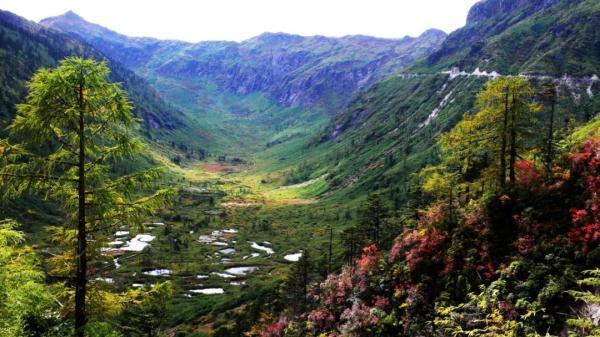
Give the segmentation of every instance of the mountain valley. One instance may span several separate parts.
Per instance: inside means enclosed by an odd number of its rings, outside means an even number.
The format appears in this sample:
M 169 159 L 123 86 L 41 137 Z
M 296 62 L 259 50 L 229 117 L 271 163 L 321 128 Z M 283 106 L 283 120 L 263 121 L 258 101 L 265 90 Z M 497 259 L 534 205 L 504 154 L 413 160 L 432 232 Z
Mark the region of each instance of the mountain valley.
M 111 203 L 115 209 L 135 209 L 90 233 L 88 284 L 93 293 L 86 336 L 161 336 L 176 337 L 231 336 L 289 337 L 296 336 L 594 336 L 598 333 L 597 301 L 600 232 L 598 206 L 600 129 L 600 3 L 595 0 L 481 0 L 470 9 L 465 26 L 447 34 L 433 27 L 416 37 L 389 39 L 358 35 L 335 37 L 266 33 L 240 42 L 222 41 L 189 42 L 127 36 L 87 21 L 73 11 L 35 23 L 0 9 L 0 187 L 5 195 L 0 215 L 19 222 L 40 272 L 53 297 L 46 316 L 33 311 L 11 321 L 23 323 L 20 336 L 58 336 L 73 327 L 74 314 L 67 309 L 75 296 L 64 289 L 74 288 L 75 234 L 56 229 L 77 225 L 69 211 L 75 204 L 73 197 L 58 202 L 34 183 L 10 184 L 29 160 L 10 156 L 29 147 L 10 144 L 38 138 L 17 133 L 23 119 L 36 88 L 29 82 L 41 68 L 62 69 L 65 58 L 76 56 L 107 63 L 109 82 L 119 82 L 139 125 L 116 137 L 114 149 L 103 138 L 90 148 L 94 156 L 106 145 L 108 156 L 97 155 L 107 173 L 91 182 L 118 189 L 93 201 Z M 50 159 L 71 166 L 69 148 L 60 141 L 40 143 L 37 157 L 56 149 L 68 151 Z M 65 173 L 73 184 L 76 171 L 57 169 L 58 165 L 41 172 L 45 175 Z M 14 228 L 0 221 L 0 254 L 5 244 L 3 234 Z M 125 156 L 110 156 L 121 145 Z M 138 198 L 150 205 L 148 210 L 134 202 Z M 160 205 L 148 201 L 155 197 L 166 199 Z M 129 150 L 127 141 L 139 141 Z

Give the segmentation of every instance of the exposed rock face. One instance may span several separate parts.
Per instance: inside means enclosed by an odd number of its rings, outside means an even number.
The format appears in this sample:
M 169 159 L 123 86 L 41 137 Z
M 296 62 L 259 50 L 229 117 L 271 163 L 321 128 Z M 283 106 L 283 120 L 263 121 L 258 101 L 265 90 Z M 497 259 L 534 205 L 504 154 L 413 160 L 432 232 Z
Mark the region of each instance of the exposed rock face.
M 148 38 L 130 38 L 84 20 L 71 11 L 61 16 L 45 19 L 41 23 L 76 35 L 139 73 L 150 71 L 161 77 L 179 80 L 207 80 L 216 84 L 222 89 L 238 95 L 245 95 L 257 92 L 263 93 L 283 106 L 304 105 L 320 105 L 334 111 L 346 104 L 355 93 L 392 74 L 422 56 L 429 54 L 438 47 L 447 36 L 444 32 L 432 29 L 415 38 L 407 37 L 400 39 L 382 39 L 365 36 L 348 36 L 340 38 L 317 36 L 306 37 L 281 33 L 266 33 L 240 43 L 221 41 L 202 42 L 194 44 L 177 41 L 165 41 Z
M 560 0 L 482 0 L 477 3 L 470 9 L 467 20 L 468 24 L 478 23 L 489 19 L 496 16 L 511 12 L 523 7 L 528 7 L 534 11 L 540 10 L 545 7 L 548 7 L 558 2 Z

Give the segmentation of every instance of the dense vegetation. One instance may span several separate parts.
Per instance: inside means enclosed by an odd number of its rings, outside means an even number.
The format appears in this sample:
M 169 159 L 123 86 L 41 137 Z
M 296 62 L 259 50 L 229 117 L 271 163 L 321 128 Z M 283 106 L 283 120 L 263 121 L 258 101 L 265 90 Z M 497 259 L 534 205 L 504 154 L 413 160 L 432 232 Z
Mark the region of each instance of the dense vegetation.
M 190 43 L 123 36 L 70 13 L 37 24 L 0 10 L 0 220 L 0 253 L 0 336 L 157 336 L 180 337 L 231 336 L 599 336 L 600 240 L 600 123 L 599 6 L 596 0 L 483 0 L 472 7 L 466 26 L 447 36 L 433 29 L 416 38 L 389 40 L 358 36 L 334 38 L 265 34 L 241 43 L 225 42 Z
M 570 336 L 597 336 L 599 332 L 596 321 L 597 299 L 594 294 L 600 260 L 600 229 L 598 201 L 600 144 L 597 119 L 591 123 L 591 134 L 585 129 L 566 138 L 558 145 L 551 139 L 554 156 L 549 156 L 543 144 L 524 147 L 522 135 L 530 131 L 533 125 L 530 116 L 540 109 L 533 102 L 533 91 L 525 79 L 504 78 L 489 83 L 478 96 L 478 113 L 467 117 L 441 139 L 441 164 L 423 169 L 419 174 L 422 184 L 418 202 L 421 210 L 409 218 L 402 218 L 400 232 L 388 250 L 378 234 L 391 224 L 378 198 L 370 198 L 361 223 L 355 231 L 357 238 L 366 244 L 357 258 L 344 266 L 340 272 L 330 274 L 321 282 L 306 286 L 305 297 L 288 302 L 285 289 L 279 308 L 285 313 L 261 330 L 261 336 L 529 336 L 558 335 L 567 330 Z M 292 284 L 306 277 L 307 272 L 297 267 L 289 277 Z M 298 306 L 308 308 L 298 313 Z
M 537 74 L 542 76 L 529 79 L 539 93 L 548 82 L 558 87 L 555 112 L 556 130 L 573 128 L 590 120 L 599 110 L 599 95 L 588 95 L 598 90 L 600 82 L 593 79 L 598 72 L 598 47 L 600 39 L 597 28 L 600 9 L 597 1 L 504 1 L 488 0 L 474 7 L 466 26 L 451 33 L 438 50 L 403 70 L 403 74 L 389 77 L 358 96 L 332 120 L 327 129 L 315 137 L 305 155 L 301 150 L 294 152 L 305 164 L 317 167 L 311 179 L 328 172 L 328 190 L 335 190 L 341 199 L 358 198 L 376 191 L 382 192 L 397 205 L 404 205 L 411 190 L 410 175 L 425 166 L 437 162 L 437 138 L 461 120 L 464 113 L 475 111 L 475 95 L 491 77 L 493 71 L 506 75 Z M 449 75 L 441 72 L 450 72 L 453 67 L 456 73 Z M 546 113 L 539 118 L 548 118 Z

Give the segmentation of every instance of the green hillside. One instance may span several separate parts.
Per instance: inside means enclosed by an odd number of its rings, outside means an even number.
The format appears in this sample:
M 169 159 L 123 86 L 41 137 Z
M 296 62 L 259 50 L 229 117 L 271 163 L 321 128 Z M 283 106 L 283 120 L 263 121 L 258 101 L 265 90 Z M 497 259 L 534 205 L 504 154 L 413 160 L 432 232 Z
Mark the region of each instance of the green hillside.
M 57 31 L 48 29 L 5 11 L 0 11 L 0 56 L 2 76 L 0 78 L 1 95 L 0 104 L 0 115 L 4 124 L 15 114 L 15 104 L 23 100 L 26 92 L 25 84 L 36 70 L 42 67 L 50 67 L 56 65 L 58 61 L 68 56 L 78 55 L 103 60 L 107 59 L 104 55 L 88 45 L 65 35 Z M 184 117 L 182 113 L 166 102 L 141 78 L 115 61 L 108 60 L 112 71 L 111 76 L 114 81 L 121 82 L 135 104 L 135 113 L 144 120 L 144 130 L 149 134 L 177 129 L 184 126 Z
M 596 1 L 557 1 L 541 6 L 542 1 L 524 2 L 503 14 L 493 11 L 477 16 L 471 14 L 467 25 L 451 34 L 437 51 L 404 71 L 405 75 L 394 76 L 381 82 L 355 99 L 335 117 L 328 128 L 304 150 L 309 163 L 321 169 L 309 177 L 316 177 L 325 172 L 329 172 L 328 183 L 330 190 L 340 191 L 342 196 L 360 197 L 366 192 L 383 191 L 398 205 L 402 205 L 410 188 L 410 175 L 424 165 L 437 162 L 436 142 L 439 135 L 452 127 L 466 114 L 472 112 L 475 95 L 490 78 L 493 71 L 506 75 L 528 73 L 541 75 L 530 79 L 539 89 L 546 81 L 556 86 L 559 93 L 558 105 L 559 128 L 569 129 L 597 115 L 600 109 L 597 92 L 600 88 L 600 81 L 592 75 L 600 73 L 600 68 L 597 63 L 600 38 L 596 29 L 600 10 Z M 496 1 L 485 1 L 471 10 L 485 12 L 486 4 L 492 6 Z M 538 37 L 540 31 L 550 31 L 555 33 L 544 35 L 544 40 Z M 542 128 L 548 111 L 545 110 L 539 121 Z
M 72 11 L 34 23 L 9 12 L 0 11 L 0 337 L 398 337 L 578 337 L 597 336 L 600 277 L 600 7 L 598 0 L 481 0 L 470 9 L 465 26 L 449 34 L 432 28 L 419 36 L 389 39 L 352 35 L 337 38 L 268 32 L 242 42 L 210 41 L 196 43 L 127 36 L 87 21 Z

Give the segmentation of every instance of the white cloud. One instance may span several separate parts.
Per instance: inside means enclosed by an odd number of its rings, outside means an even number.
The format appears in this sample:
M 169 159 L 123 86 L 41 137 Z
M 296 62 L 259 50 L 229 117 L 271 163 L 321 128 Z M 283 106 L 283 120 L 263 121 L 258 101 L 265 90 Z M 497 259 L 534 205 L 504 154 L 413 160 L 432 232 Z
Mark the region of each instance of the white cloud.
M 398 38 L 407 35 L 415 36 L 430 28 L 438 28 L 449 32 L 464 25 L 468 9 L 478 0 L 194 0 L 171 0 L 167 1 L 151 0 L 142 1 L 128 0 L 0 0 L 0 9 L 8 10 L 34 21 L 50 16 L 59 15 L 71 9 L 89 21 L 97 23 L 127 35 L 175 39 L 190 41 L 215 40 L 243 40 L 265 32 L 283 32 L 306 35 L 342 36 L 352 34 L 361 34 L 392 38 Z

